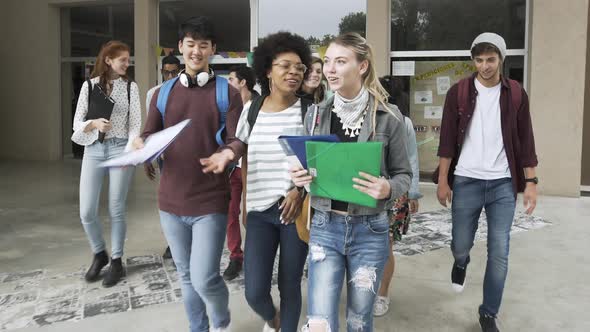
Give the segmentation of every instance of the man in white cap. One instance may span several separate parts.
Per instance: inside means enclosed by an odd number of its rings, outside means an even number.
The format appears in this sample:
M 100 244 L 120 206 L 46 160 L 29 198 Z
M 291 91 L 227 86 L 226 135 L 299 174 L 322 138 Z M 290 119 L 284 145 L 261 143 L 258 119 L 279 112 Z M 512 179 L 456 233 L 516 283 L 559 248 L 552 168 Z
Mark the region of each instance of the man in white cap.
M 469 253 L 472 248 L 480 214 L 484 207 L 487 218 L 487 242 L 488 256 L 483 288 L 483 302 L 479 308 L 481 331 L 498 331 L 496 320 L 502 298 L 508 267 L 510 231 L 515 211 L 517 192 L 524 192 L 524 202 L 526 213 L 531 214 L 536 205 L 538 179 L 535 175 L 535 168 L 538 164 L 529 109 L 528 96 L 518 83 L 503 76 L 502 69 L 506 54 L 506 44 L 502 37 L 494 33 L 483 33 L 474 40 L 470 52 L 477 72 L 454 85 L 447 94 L 443 115 L 438 153 L 439 161 L 437 194 L 439 202 L 444 206 L 452 201 L 452 241 L 451 248 L 454 258 L 451 276 L 452 286 L 455 291 L 461 292 L 465 286 L 466 272 L 470 259 Z

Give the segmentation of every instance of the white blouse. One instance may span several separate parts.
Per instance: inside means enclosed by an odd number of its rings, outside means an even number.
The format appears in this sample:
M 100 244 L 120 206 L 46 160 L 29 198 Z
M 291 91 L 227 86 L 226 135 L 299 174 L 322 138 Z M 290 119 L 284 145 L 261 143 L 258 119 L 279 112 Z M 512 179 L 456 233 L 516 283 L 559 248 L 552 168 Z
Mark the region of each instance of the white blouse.
M 115 102 L 112 114 L 110 120 L 112 127 L 105 135 L 105 139 L 116 138 L 129 139 L 127 146 L 125 150 L 129 152 L 132 141 L 139 136 L 141 127 L 141 108 L 137 83 L 132 82 L 130 88 L 130 105 L 128 101 L 127 90 L 127 81 L 120 78 L 113 81 L 113 88 L 110 96 Z M 85 146 L 90 145 L 98 139 L 99 133 L 97 128 L 84 133 L 84 128 L 93 120 L 85 120 L 88 110 L 88 86 L 86 80 L 82 86 L 78 100 L 75 115 L 73 121 L 73 128 L 74 132 L 71 139 L 77 144 Z M 91 82 L 94 87 L 99 81 L 99 77 L 91 78 Z

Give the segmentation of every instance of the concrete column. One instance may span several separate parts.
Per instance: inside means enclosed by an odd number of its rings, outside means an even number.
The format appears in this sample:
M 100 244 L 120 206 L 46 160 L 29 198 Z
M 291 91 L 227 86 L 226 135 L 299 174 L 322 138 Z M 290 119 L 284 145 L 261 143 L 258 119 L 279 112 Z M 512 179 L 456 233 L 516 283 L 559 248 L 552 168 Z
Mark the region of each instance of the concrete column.
M 367 42 L 372 46 L 374 53 L 375 63 L 378 76 L 382 76 L 390 74 L 391 26 L 391 0 L 367 0 L 366 31 Z
M 539 160 L 538 174 L 541 182 L 540 191 L 545 194 L 576 197 L 580 195 L 584 101 L 586 78 L 589 0 L 565 1 L 535 0 L 532 9 L 532 27 L 530 81 L 530 105 Z
M 250 52 L 258 45 L 258 37 L 259 29 L 258 31 L 259 23 L 259 18 L 258 14 L 259 8 L 259 0 L 250 0 Z
M 581 184 L 585 186 L 590 186 L 590 43 L 587 43 L 586 54 L 586 72 L 585 87 L 584 114 L 583 133 L 582 156 Z M 588 23 L 587 36 L 590 37 L 590 25 Z M 588 22 L 590 22 L 590 9 L 589 7 L 588 16 Z
M 158 59 L 155 53 L 155 48 L 158 44 L 158 0 L 135 0 L 134 7 L 134 34 L 135 48 L 134 52 L 135 62 L 135 80 L 139 87 L 142 110 L 142 115 L 145 114 L 145 102 L 146 94 L 149 89 L 157 84 L 157 63 Z M 145 122 L 145 116 L 141 117 Z
M 9 47 L 1 52 L 4 65 L 4 77 L 10 78 L 10 84 L 4 84 L 0 102 L 0 111 L 2 118 L 0 125 L 0 159 L 27 160 L 59 160 L 62 156 L 61 150 L 62 140 L 62 120 L 60 104 L 60 78 L 59 43 L 60 33 L 59 8 L 47 5 L 45 1 L 23 0 L 4 0 L 1 9 L 7 13 L 0 24 L 0 29 L 5 36 L 19 36 L 3 42 Z M 24 27 L 23 16 L 29 22 L 35 22 Z M 35 51 L 31 51 L 31 41 L 35 41 Z

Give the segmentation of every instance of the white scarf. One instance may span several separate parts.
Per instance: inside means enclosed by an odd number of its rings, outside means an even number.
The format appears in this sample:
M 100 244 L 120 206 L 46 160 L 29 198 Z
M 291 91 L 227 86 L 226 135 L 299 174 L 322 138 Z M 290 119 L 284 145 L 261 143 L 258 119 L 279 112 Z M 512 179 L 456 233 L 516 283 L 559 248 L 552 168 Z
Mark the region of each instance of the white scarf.
M 333 111 L 338 117 L 343 126 L 346 135 L 353 137 L 358 136 L 368 109 L 369 93 L 363 86 L 358 95 L 352 99 L 347 99 L 343 97 L 337 92 L 335 94 Z

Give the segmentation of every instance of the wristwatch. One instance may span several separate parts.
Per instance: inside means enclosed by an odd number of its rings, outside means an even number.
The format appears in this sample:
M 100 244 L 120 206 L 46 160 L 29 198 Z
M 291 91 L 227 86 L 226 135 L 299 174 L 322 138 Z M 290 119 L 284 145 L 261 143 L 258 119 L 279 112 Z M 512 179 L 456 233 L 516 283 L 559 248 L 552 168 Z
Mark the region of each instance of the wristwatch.
M 525 178 L 525 183 L 529 183 L 530 182 L 535 184 L 535 185 L 539 183 L 538 177 L 534 177 L 532 178 Z

